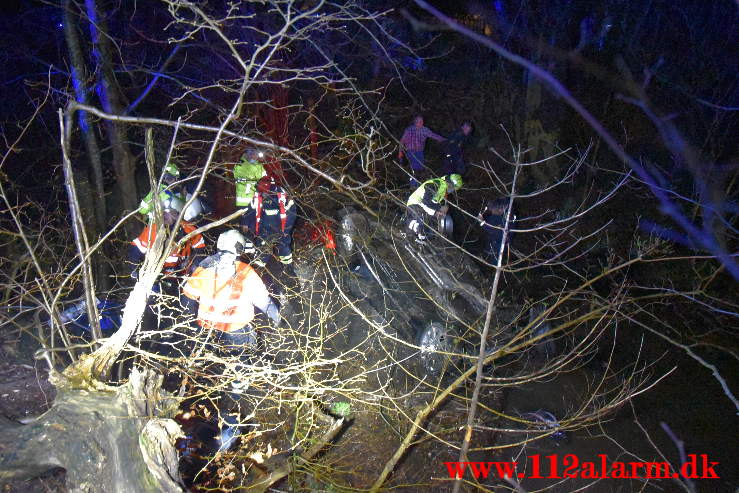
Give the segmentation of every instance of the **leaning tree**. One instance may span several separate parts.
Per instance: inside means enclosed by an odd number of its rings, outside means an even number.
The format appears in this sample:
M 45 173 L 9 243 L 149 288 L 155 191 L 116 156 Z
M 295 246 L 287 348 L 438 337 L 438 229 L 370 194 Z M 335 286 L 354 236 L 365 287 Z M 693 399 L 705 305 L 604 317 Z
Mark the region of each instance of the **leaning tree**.
M 595 164 L 591 148 L 549 144 L 548 153 L 532 148 L 533 139 L 490 126 L 493 144 L 475 153 L 466 188 L 451 200 L 458 234 L 452 239 L 439 234 L 429 245 L 415 245 L 405 233 L 403 214 L 408 193 L 404 168 L 396 161 L 392 106 L 416 97 L 408 90 L 425 53 L 441 54 L 430 35 L 416 37 L 375 3 L 281 0 L 210 5 L 182 0 L 167 0 L 130 11 L 131 29 L 100 21 L 101 3 L 87 2 L 84 17 L 73 2 L 64 2 L 65 36 L 73 69 L 72 85 L 48 88 L 49 98 L 66 91 L 67 101 L 39 100 L 39 112 L 58 102 L 59 154 L 69 213 L 61 217 L 14 202 L 12 189 L 0 182 L 15 251 L 24 248 L 23 260 L 6 274 L 5 301 L 46 315 L 29 324 L 43 346 L 35 355 L 47 364 L 58 393 L 50 411 L 27 424 L 3 425 L 2 442 L 24 444 L 1 452 L 2 477 L 28 477 L 62 466 L 71 488 L 89 491 L 181 491 L 181 462 L 205 488 L 266 490 L 280 480 L 305 490 L 367 488 L 373 491 L 398 486 L 459 489 L 463 483 L 417 466 L 429 460 L 463 462 L 485 453 L 508 459 L 562 434 L 599 428 L 613 413 L 661 380 L 651 355 L 621 354 L 620 345 L 635 329 L 660 337 L 714 372 L 731 402 L 737 402 L 717 368 L 694 349 L 708 333 L 685 334 L 680 323 L 664 324 L 669 304 L 679 302 L 722 323 L 732 313 L 732 302 L 716 295 L 733 261 L 709 217 L 699 228 L 675 204 L 689 199 L 665 190 L 600 127 L 601 137 L 632 169 Z M 176 237 L 158 236 L 132 287 L 123 276 L 105 291 L 89 260 L 103 248 L 120 249 L 121 230 L 135 221 L 130 192 L 120 214 L 104 234 L 87 226 L 97 218 L 84 207 L 77 138 L 81 136 L 95 185 L 99 189 L 94 135 L 87 127 L 105 128 L 118 185 L 124 190 L 131 171 L 125 148 L 133 142 L 144 149 L 140 171 L 152 189 L 161 178 L 157 170 L 172 158 L 182 160 L 194 198 L 210 189 L 227 195 L 233 158 L 249 145 L 273 155 L 309 229 L 296 236 L 295 275 L 275 276 L 284 320 L 280 327 L 260 326 L 264 347 L 245 359 L 219 353 L 211 344 L 212 334 L 197 328 L 175 299 L 151 292 Z M 642 235 L 633 224 L 626 238 L 615 236 L 611 204 L 635 190 L 653 194 L 684 235 L 711 255 L 699 255 L 679 250 L 659 235 Z M 579 371 L 588 382 L 558 416 L 511 410 L 506 401 L 512 390 Z M 96 297 L 113 292 L 126 299 L 120 329 L 107 335 L 92 323 L 92 337 L 79 342 L 63 322 L 60 306 L 69 295 L 86 300 L 89 320 L 98 320 Z M 502 244 L 494 264 L 481 257 L 473 242 L 481 199 L 494 196 L 507 198 Z M 416 2 L 449 25 L 515 62 L 551 86 L 592 123 L 596 123 L 549 73 Z M 205 454 L 191 439 L 178 457 L 174 442 L 192 422 L 211 422 L 222 431 L 221 442 Z M 95 80 L 107 90 L 98 104 L 82 89 L 86 47 L 94 50 Z M 689 264 L 695 275 L 658 285 L 638 270 L 643 267 L 678 270 Z M 222 219 L 204 222 L 198 231 L 211 236 L 237 221 L 241 211 L 225 210 Z M 329 230 L 337 236 L 337 254 L 311 244 L 311 234 Z M 467 483 L 470 488 L 524 488 L 511 478 Z M 717 194 L 703 190 L 694 203 L 709 211 Z M 3 165 L 28 137 L 23 131 L 4 153 Z M 431 20 L 403 12 L 412 26 L 423 31 Z M 71 24 L 94 25 L 88 42 Z M 227 451 L 226 432 L 241 438 L 237 450 Z M 49 218 L 35 223 L 58 227 L 30 227 L 28 214 Z M 656 122 L 664 135 L 676 136 L 667 120 Z M 144 317 L 148 302 L 161 317 L 155 322 Z M 648 112 L 650 105 L 637 92 L 631 100 Z

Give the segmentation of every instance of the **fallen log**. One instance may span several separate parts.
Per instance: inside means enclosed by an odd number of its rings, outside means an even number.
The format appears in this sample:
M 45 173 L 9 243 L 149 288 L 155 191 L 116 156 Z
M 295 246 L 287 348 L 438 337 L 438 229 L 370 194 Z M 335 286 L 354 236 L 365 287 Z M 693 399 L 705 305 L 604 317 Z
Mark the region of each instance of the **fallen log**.
M 49 411 L 27 424 L 12 422 L 0 423 L 0 479 L 30 479 L 59 468 L 65 469 L 67 488 L 74 492 L 155 492 L 178 493 L 185 490 L 178 471 L 178 460 L 174 442 L 180 434 L 180 428 L 171 418 L 177 410 L 177 401 L 161 389 L 162 377 L 153 371 L 133 369 L 128 382 L 122 386 L 92 391 L 58 386 L 57 398 Z

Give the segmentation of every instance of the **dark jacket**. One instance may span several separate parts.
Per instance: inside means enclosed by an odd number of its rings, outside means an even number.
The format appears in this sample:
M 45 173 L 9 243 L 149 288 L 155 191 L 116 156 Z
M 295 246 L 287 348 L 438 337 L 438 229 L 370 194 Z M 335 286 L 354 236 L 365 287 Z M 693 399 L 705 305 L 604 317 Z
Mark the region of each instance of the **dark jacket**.
M 505 224 L 505 213 L 501 214 L 495 214 L 485 211 L 480 222 L 483 234 L 482 243 L 483 256 L 487 257 L 491 261 L 496 262 L 503 236 L 503 228 Z M 510 229 L 515 228 L 512 216 L 509 226 L 507 241 L 510 244 L 512 236 Z
M 470 135 L 465 135 L 461 129 L 457 129 L 447 140 L 446 149 L 447 154 L 453 157 L 461 157 L 463 149 L 468 143 L 470 139 Z

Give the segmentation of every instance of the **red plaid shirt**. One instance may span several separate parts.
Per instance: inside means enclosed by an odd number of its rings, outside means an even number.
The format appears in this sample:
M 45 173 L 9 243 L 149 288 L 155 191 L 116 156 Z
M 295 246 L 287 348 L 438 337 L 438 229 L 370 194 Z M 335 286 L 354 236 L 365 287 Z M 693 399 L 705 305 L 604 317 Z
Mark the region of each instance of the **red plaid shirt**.
M 407 151 L 415 152 L 424 150 L 425 143 L 426 139 L 431 138 L 437 141 L 442 141 L 446 140 L 444 137 L 440 136 L 424 126 L 419 128 L 414 125 L 412 125 L 406 128 L 400 142 L 401 144 L 401 148 Z

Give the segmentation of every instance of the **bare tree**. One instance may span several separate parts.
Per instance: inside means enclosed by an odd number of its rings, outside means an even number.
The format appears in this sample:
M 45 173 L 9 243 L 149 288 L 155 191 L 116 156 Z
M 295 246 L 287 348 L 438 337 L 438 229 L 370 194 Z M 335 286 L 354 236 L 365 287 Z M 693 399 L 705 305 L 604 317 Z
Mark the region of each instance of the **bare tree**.
M 384 119 L 384 91 L 360 84 L 353 62 L 369 51 L 387 57 L 371 66 L 369 80 L 377 81 L 383 66 L 399 75 L 407 73 L 392 51 L 411 50 L 393 36 L 391 23 L 368 3 L 283 0 L 221 4 L 166 0 L 168 41 L 184 48 L 174 50 L 161 66 L 178 66 L 161 104 L 145 116 L 127 111 L 110 70 L 115 51 L 94 1 L 84 4 L 103 58 L 98 60 L 109 101 L 99 107 L 75 95 L 63 111 L 60 154 L 69 178 L 72 127 L 78 112 L 103 121 L 124 155 L 127 138 L 144 147 L 150 188 L 161 183 L 159 168 L 172 156 L 187 156 L 184 181 L 193 183 L 193 201 L 214 181 L 227 182 L 230 157 L 248 145 L 264 150 L 279 159 L 308 230 L 296 236 L 295 275 L 273 270 L 273 294 L 281 299 L 283 322 L 276 328 L 257 317 L 260 349 L 233 354 L 213 342 L 216 334 L 197 325 L 175 296 L 152 292 L 170 250 L 187 239 L 165 234 L 157 236 L 134 283 L 121 282 L 125 305 L 119 330 L 94 342 L 71 334 L 58 312 L 70 292 L 82 293 L 94 321 L 96 287 L 89 268 L 90 258 L 131 222 L 135 201 L 127 205 L 129 212 L 101 238 L 85 239 L 80 218 L 71 213 L 77 241 L 74 248 L 60 230 L 29 229 L 2 182 L 0 192 L 17 236 L 25 247 L 35 275 L 14 268 L 4 279 L 5 298 L 32 306 L 42 347 L 36 355 L 47 363 L 60 393 L 50 413 L 33 424 L 1 428 L 5 440 L 30 439 L 16 460 L 2 455 L 3 476 L 27 477 L 53 467 L 66 467 L 71 487 L 90 484 L 99 473 L 77 463 L 87 458 L 119 457 L 119 462 L 104 461 L 104 477 L 91 490 L 179 491 L 184 488 L 174 447 L 181 428 L 203 423 L 213 426 L 220 442 L 208 449 L 188 440 L 178 459 L 190 468 L 188 479 L 209 488 L 266 490 L 282 480 L 296 489 L 381 489 L 410 484 L 423 489 L 524 489 L 515 479 L 457 480 L 417 467 L 418 463 L 467 462 L 472 454 L 497 454 L 499 458 L 524 457 L 527 449 L 577 430 L 597 429 L 635 396 L 648 391 L 672 370 L 656 372 L 652 354 L 618 354 L 620 335 L 633 326 L 680 347 L 715 374 L 732 403 L 736 399 L 718 369 L 694 350 L 694 343 L 658 316 L 676 298 L 722 318 L 736 311 L 734 303 L 714 296 L 716 280 L 733 260 L 714 235 L 700 240 L 711 258 L 675 253 L 662 237 L 633 234 L 627 249 L 609 242 L 610 219 L 602 212 L 629 187 L 656 183 L 641 167 L 622 173 L 595 166 L 587 149 L 556 148 L 544 155 L 507 137 L 508 152 L 490 145 L 474 163 L 474 179 L 451 201 L 460 234 L 477 236 L 479 200 L 504 197 L 507 206 L 494 263 L 469 244 L 438 235 L 426 246 L 410 242 L 403 219 L 407 197 L 403 167 L 391 160 L 396 143 Z M 510 408 L 505 402 L 510 390 L 547 381 L 587 367 L 586 383 L 562 412 Z M 642 284 L 632 273 L 638 266 L 698 262 L 696 282 L 672 288 Z M 234 224 L 242 210 L 202 225 L 196 232 L 211 235 Z M 85 457 L 62 453 L 36 461 L 41 451 L 56 453 L 54 440 L 75 443 Z M 213 72 L 208 80 L 182 82 L 176 77 L 207 62 Z M 309 241 L 331 228 L 339 244 L 336 254 Z M 92 451 L 90 428 L 100 437 L 145 435 L 139 442 L 108 440 Z M 697 227 L 673 207 L 675 221 L 690 235 Z M 598 174 L 600 181 L 574 193 L 573 182 Z M 551 207 L 551 196 L 576 196 L 568 207 Z M 71 211 L 78 208 L 73 180 L 67 179 Z M 41 425 L 56 431 L 42 439 L 36 431 Z M 155 200 L 154 222 L 161 221 L 161 205 Z M 669 206 L 677 197 L 657 189 Z M 188 49 L 202 56 L 179 59 Z M 526 65 L 552 84 L 540 68 Z M 522 182 L 538 184 L 533 190 L 522 188 Z M 155 90 L 147 87 L 135 101 Z

